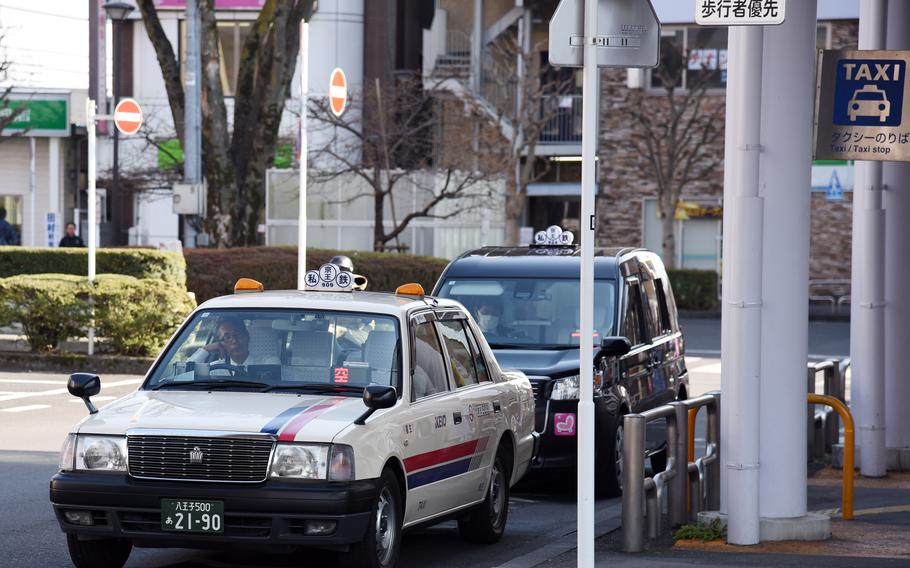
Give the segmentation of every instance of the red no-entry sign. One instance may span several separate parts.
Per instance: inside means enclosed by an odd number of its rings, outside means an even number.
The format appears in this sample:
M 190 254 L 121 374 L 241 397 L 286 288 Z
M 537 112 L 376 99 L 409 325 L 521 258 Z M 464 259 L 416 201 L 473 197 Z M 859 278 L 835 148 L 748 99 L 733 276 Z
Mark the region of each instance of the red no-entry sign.
M 130 98 L 124 98 L 116 105 L 114 113 L 114 120 L 116 128 L 124 135 L 131 135 L 137 133 L 141 126 L 143 118 L 140 105 L 134 100 Z
M 347 86 L 346 77 L 342 69 L 336 68 L 331 72 L 329 94 L 331 110 L 335 116 L 339 116 L 344 112 L 347 101 Z

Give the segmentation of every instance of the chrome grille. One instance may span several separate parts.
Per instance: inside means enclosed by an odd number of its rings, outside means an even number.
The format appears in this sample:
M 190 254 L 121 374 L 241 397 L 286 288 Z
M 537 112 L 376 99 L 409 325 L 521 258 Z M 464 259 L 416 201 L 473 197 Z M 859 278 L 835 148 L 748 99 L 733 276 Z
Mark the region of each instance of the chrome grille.
M 528 377 L 531 384 L 533 393 L 535 400 L 541 399 L 541 394 L 546 384 L 549 380 L 549 377 Z
M 266 480 L 273 443 L 269 438 L 257 439 L 140 435 L 128 437 L 129 472 L 131 476 L 143 478 L 238 482 L 260 482 Z

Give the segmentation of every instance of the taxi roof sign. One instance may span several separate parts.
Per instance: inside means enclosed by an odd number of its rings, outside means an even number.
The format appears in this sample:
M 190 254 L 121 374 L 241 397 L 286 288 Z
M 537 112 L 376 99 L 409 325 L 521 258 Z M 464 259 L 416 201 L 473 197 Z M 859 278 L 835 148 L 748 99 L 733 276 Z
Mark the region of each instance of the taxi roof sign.
M 312 270 L 307 272 L 305 276 L 305 290 L 314 291 L 349 292 L 353 290 L 354 286 L 354 275 L 347 271 L 343 270 L 336 264 L 327 263 L 322 265 L 318 270 Z
M 534 240 L 533 244 L 537 246 L 571 246 L 574 240 L 574 235 L 569 231 L 565 231 L 560 227 L 556 225 L 552 225 L 545 230 L 537 232 L 534 236 Z

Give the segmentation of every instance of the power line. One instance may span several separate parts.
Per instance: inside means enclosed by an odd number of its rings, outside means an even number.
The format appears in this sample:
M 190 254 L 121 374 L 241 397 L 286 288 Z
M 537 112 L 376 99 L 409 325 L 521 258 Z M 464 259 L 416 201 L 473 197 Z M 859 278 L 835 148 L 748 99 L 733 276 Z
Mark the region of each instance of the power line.
M 88 17 L 80 17 L 63 14 L 59 14 L 38 10 L 18 7 L 0 4 L 0 8 L 3 8 L 16 11 L 59 18 L 85 22 L 88 22 Z

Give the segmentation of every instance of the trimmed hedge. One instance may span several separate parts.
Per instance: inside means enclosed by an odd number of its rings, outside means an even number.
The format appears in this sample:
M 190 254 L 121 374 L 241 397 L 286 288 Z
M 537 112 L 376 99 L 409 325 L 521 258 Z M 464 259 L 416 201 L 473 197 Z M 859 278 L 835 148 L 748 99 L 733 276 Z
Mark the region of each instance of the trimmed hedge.
M 98 275 L 94 290 L 84 277 L 64 274 L 29 274 L 0 279 L 0 325 L 21 324 L 30 347 L 36 351 L 50 351 L 62 341 L 83 336 L 91 318 L 89 298 L 94 300 L 96 334 L 103 339 L 118 353 L 126 355 L 144 355 L 157 353 L 195 304 L 182 286 L 158 280 L 136 278 L 129 276 L 110 274 Z
M 159 279 L 180 286 L 186 286 L 186 262 L 179 252 L 163 251 L 135 248 L 115 248 L 113 249 L 98 249 L 96 253 L 96 273 L 101 274 L 117 274 L 130 276 L 141 279 Z M 0 278 L 24 274 L 66 274 L 87 276 L 87 248 L 36 248 L 12 246 L 1 246 L 0 251 Z
M 706 311 L 719 309 L 718 297 L 718 275 L 716 271 L 712 270 L 682 269 L 667 269 L 678 309 L 685 310 L 697 310 Z
M 252 278 L 262 282 L 267 290 L 297 289 L 297 249 L 293 247 L 249 247 L 226 249 L 184 249 L 187 268 L 187 288 L 194 293 L 200 303 L 211 298 L 232 293 L 235 282 L 240 277 Z M 402 254 L 347 251 L 335 251 L 324 249 L 307 249 L 307 264 L 309 268 L 316 268 L 338 254 L 344 254 L 352 259 L 355 273 L 365 276 L 369 281 L 367 289 L 371 291 L 391 291 L 404 282 L 419 282 L 429 293 L 447 263 L 445 259 Z

